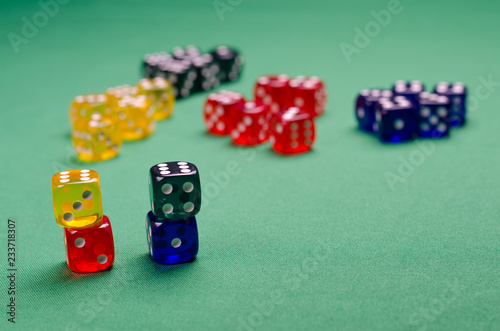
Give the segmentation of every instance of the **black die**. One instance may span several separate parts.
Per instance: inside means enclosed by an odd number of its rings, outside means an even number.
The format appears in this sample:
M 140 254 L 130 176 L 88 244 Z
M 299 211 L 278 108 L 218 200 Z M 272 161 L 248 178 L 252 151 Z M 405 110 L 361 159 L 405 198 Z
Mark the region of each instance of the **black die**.
M 158 219 L 171 220 L 186 219 L 195 215 L 199 212 L 201 205 L 201 189 L 198 169 L 194 164 L 186 162 L 164 162 L 151 167 L 149 180 L 150 198 L 152 205 L 152 211 Z
M 219 46 L 214 50 L 210 53 L 213 57 L 215 62 L 219 65 L 220 69 L 218 76 L 219 82 L 225 82 L 236 81 L 240 76 L 242 69 L 243 62 L 243 58 L 238 51 L 229 48 L 225 46 Z

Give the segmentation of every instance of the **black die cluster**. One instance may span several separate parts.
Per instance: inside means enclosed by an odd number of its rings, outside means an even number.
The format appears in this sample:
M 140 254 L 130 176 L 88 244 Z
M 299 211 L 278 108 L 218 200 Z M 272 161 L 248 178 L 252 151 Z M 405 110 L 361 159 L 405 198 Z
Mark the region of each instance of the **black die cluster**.
M 198 48 L 194 46 L 188 46 L 186 47 L 176 47 L 169 53 L 163 52 L 148 54 L 143 57 L 142 68 L 142 73 L 144 78 L 151 78 L 159 76 L 168 79 L 174 87 L 174 92 L 177 99 L 185 98 L 197 92 L 212 90 L 217 87 L 222 83 L 236 81 L 240 76 L 242 71 L 243 57 L 237 50 L 224 46 L 219 46 L 208 52 L 204 53 Z

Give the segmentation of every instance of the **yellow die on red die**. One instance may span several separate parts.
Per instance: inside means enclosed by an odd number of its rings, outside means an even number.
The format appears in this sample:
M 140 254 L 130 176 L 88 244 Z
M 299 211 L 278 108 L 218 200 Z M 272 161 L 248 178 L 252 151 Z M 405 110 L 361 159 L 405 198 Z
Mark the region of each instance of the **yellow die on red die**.
M 136 96 L 127 96 L 118 100 L 114 106 L 114 110 L 118 116 L 121 133 L 124 140 L 136 140 L 145 138 L 153 133 L 156 125 L 154 118 L 155 109 L 152 105 L 152 101 L 144 95 L 138 95 Z
M 122 136 L 118 120 L 107 117 L 102 117 L 98 114 L 94 114 L 90 120 L 86 119 L 80 119 L 75 122 L 71 133 L 74 149 L 79 159 L 86 162 L 92 162 L 108 160 L 118 155 L 122 145 Z
M 149 78 L 141 79 L 138 84 L 138 89 L 140 94 L 146 95 L 152 102 L 155 108 L 154 119 L 157 120 L 161 120 L 169 117 L 173 114 L 175 103 L 175 97 L 173 91 L 173 87 L 169 81 L 162 77 L 157 77 L 153 78 Z
M 53 204 L 56 222 L 61 226 L 69 228 L 85 228 L 99 225 L 103 215 L 101 197 L 99 176 L 97 172 L 89 169 L 66 170 L 56 174 L 52 178 L 52 182 Z
M 102 117 L 113 117 L 112 109 L 109 103 L 108 97 L 104 94 L 88 94 L 75 97 L 70 106 L 69 117 L 71 126 L 73 127 L 75 122 L 82 119 L 91 119 L 92 115 L 99 115 Z

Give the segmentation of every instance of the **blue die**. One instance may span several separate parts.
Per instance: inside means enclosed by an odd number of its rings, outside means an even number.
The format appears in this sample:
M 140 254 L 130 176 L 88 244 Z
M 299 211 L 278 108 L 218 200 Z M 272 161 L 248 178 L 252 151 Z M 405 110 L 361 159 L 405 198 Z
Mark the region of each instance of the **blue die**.
M 355 113 L 359 128 L 364 131 L 369 132 L 376 132 L 377 127 L 376 125 L 375 112 L 375 108 L 376 104 L 380 98 L 389 98 L 393 96 L 393 92 L 389 90 L 377 89 L 365 89 L 361 91 L 356 99 L 355 106 Z
M 414 106 L 418 105 L 418 100 L 419 94 L 425 90 L 425 88 L 422 83 L 418 80 L 414 80 L 410 81 L 399 80 L 394 84 L 393 89 L 394 94 L 397 95 L 406 97 Z
M 158 218 L 149 210 L 146 219 L 146 227 L 148 244 L 151 258 L 156 262 L 160 264 L 174 264 L 192 261 L 196 257 L 198 250 L 198 233 L 196 220 L 194 216 L 183 220 L 165 221 Z
M 451 126 L 463 126 L 466 122 L 466 104 L 467 90 L 463 83 L 458 82 L 454 83 L 442 82 L 435 87 L 434 92 L 441 95 L 448 97 L 450 100 L 450 122 Z
M 381 141 L 386 142 L 400 142 L 413 139 L 415 134 L 416 124 L 415 108 L 411 102 L 406 98 L 402 96 L 397 96 L 392 98 L 381 98 L 376 105 L 376 124 L 378 135 Z
M 426 92 L 422 92 L 419 97 L 419 101 L 420 107 L 417 115 L 418 121 L 418 125 L 417 132 L 419 137 L 434 138 L 442 138 L 449 135 L 450 121 L 450 102 L 448 97 L 436 94 Z

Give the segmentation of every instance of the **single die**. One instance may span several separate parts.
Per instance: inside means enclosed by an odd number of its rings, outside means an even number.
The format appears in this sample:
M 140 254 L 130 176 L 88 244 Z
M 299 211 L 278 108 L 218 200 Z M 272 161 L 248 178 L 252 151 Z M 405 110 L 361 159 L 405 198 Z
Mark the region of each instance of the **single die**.
M 288 91 L 286 97 L 287 107 L 296 107 L 308 111 L 314 116 L 318 116 L 324 113 L 326 105 L 326 90 L 323 81 L 317 77 L 309 77 L 299 76 L 289 81 Z
M 69 119 L 72 128 L 74 125 L 74 123 L 80 120 L 89 120 L 95 115 L 99 115 L 99 117 L 105 117 L 114 118 L 113 112 L 108 99 L 105 94 L 88 94 L 75 97 L 70 106 L 69 115 Z
M 115 157 L 119 154 L 122 144 L 123 139 L 118 119 L 102 118 L 100 114 L 94 114 L 90 120 L 85 119 L 81 119 L 75 122 L 71 132 L 73 147 L 78 158 L 83 161 L 90 162 L 104 161 Z
M 132 97 L 138 94 L 138 90 L 137 86 L 125 85 L 120 85 L 122 86 L 117 86 L 110 88 L 109 87 L 106 91 L 106 95 L 108 102 L 111 106 L 112 107 L 118 101 L 124 97 Z
M 201 205 L 201 189 L 199 175 L 197 167 L 193 164 L 186 162 L 164 162 L 151 167 L 149 177 L 149 187 L 151 204 L 153 213 L 161 220 L 170 220 L 185 219 L 195 215 L 199 212 Z
M 97 172 L 89 169 L 75 169 L 60 172 L 54 175 L 51 182 L 53 198 L 53 207 L 57 224 L 64 227 L 76 229 L 98 226 L 103 215 L 101 197 L 99 176 Z
M 196 71 L 197 77 L 194 84 L 194 91 L 207 91 L 215 88 L 220 85 L 218 74 L 220 69 L 218 63 L 214 62 L 212 54 L 204 54 L 191 58 L 191 62 L 193 67 Z
M 466 108 L 467 90 L 463 83 L 459 82 L 453 83 L 441 82 L 435 87 L 434 92 L 441 95 L 448 97 L 450 100 L 450 122 L 451 126 L 463 126 L 466 122 Z
M 142 66 L 142 76 L 145 78 L 152 78 L 156 77 L 158 69 L 158 65 L 163 62 L 165 62 L 172 59 L 173 57 L 172 55 L 164 52 L 157 53 L 147 54 L 143 57 Z
M 194 68 L 189 60 L 178 60 L 175 59 L 158 64 L 157 76 L 167 78 L 173 86 L 173 92 L 176 99 L 186 98 L 195 92 L 195 84 L 197 77 L 196 69 Z
M 425 87 L 423 85 L 420 80 L 414 80 L 410 81 L 398 80 L 394 85 L 392 90 L 395 95 L 403 96 L 407 98 L 414 106 L 418 105 L 418 97 L 421 92 L 425 91 Z
M 271 107 L 270 108 L 271 112 L 276 113 L 281 111 L 285 109 L 289 102 L 287 102 L 287 93 L 290 79 L 287 75 L 281 74 L 279 75 L 274 75 L 262 76 L 258 78 L 256 83 L 254 87 L 254 97 L 256 102 L 261 102 Z
M 169 81 L 162 77 L 157 77 L 149 79 L 143 79 L 138 82 L 138 93 L 145 95 L 150 99 L 155 110 L 153 116 L 153 120 L 160 120 L 165 119 L 172 116 L 174 110 L 175 102 L 175 98 L 172 84 Z
M 375 89 L 365 89 L 361 91 L 356 99 L 355 106 L 355 113 L 359 128 L 364 131 L 371 132 L 377 132 L 377 123 L 375 117 L 375 107 L 377 103 L 380 98 L 389 98 L 393 96 L 393 92 L 391 90 Z
M 415 109 L 412 103 L 406 98 L 402 96 L 398 96 L 391 98 L 381 98 L 376 105 L 376 116 L 379 138 L 384 142 L 399 142 L 413 139 L 416 131 L 416 118 Z
M 437 138 L 445 137 L 449 135 L 450 119 L 450 102 L 448 97 L 436 94 L 425 92 L 421 92 L 419 99 L 420 107 L 417 115 L 418 121 L 418 125 L 417 132 L 420 137 Z
M 218 92 L 212 93 L 208 96 L 203 109 L 205 127 L 206 125 L 208 132 L 217 135 L 225 135 L 230 133 L 231 125 L 231 119 L 234 118 L 236 113 L 235 106 L 245 103 L 245 97 L 240 93 L 222 90 Z
M 117 101 L 114 109 L 118 116 L 122 136 L 124 140 L 136 140 L 143 139 L 149 136 L 154 132 L 156 125 L 156 121 L 153 119 L 156 109 L 152 104 L 151 100 L 144 95 L 139 95 L 132 97 L 124 97 Z
M 244 103 L 240 103 L 234 106 L 234 112 L 231 118 L 231 131 L 230 135 L 234 143 L 238 145 L 251 146 L 260 144 L 266 142 L 268 139 L 268 124 L 270 113 L 269 106 L 264 104 L 250 101 Z
M 198 250 L 198 233 L 196 219 L 194 216 L 184 219 L 167 221 L 157 218 L 153 212 L 149 211 L 146 218 L 146 228 L 149 250 L 151 258 L 157 263 L 162 264 L 171 264 L 182 263 L 191 261 L 196 257 Z
M 68 228 L 64 228 L 64 239 L 66 248 L 67 262 L 68 268 L 74 272 L 83 273 L 98 272 L 109 268 L 113 265 L 115 253 L 114 252 L 114 243 L 111 225 L 108 217 L 104 215 L 99 225 L 91 228 L 80 229 Z
M 311 149 L 315 140 L 315 127 L 313 117 L 309 112 L 300 109 L 296 107 L 291 107 L 284 111 L 279 113 L 272 114 L 269 126 L 270 137 L 269 140 L 274 151 L 283 154 L 293 154 L 307 152 Z
M 221 82 L 225 82 L 236 81 L 240 77 L 242 69 L 243 62 L 243 58 L 237 50 L 229 48 L 221 45 L 211 52 L 210 53 L 213 57 L 215 63 L 219 65 L 218 80 Z

